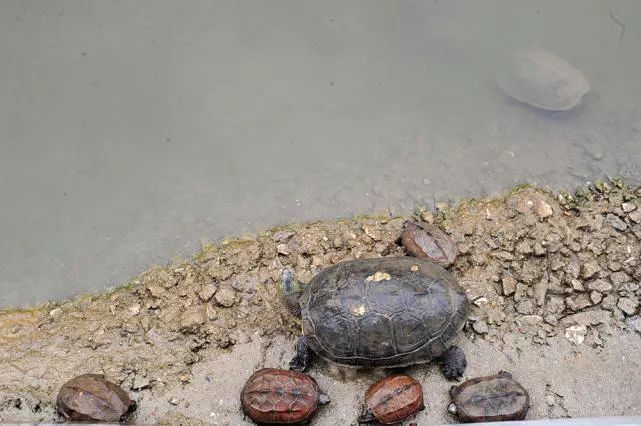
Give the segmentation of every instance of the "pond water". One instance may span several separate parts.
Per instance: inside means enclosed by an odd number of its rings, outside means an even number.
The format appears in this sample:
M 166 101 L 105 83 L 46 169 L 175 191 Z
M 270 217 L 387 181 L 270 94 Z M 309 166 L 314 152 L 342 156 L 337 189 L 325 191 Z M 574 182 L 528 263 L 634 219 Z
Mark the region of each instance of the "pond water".
M 325 219 L 389 209 L 394 213 L 408 212 L 414 205 L 496 194 L 520 182 L 569 188 L 609 175 L 620 175 L 632 183 L 641 183 L 641 2 L 634 0 L 517 1 L 513 0 L 372 2 L 368 0 L 305 2 L 295 0 L 171 1 L 38 1 L 4 0 L 0 10 L 0 307 L 18 306 L 118 285 L 151 265 L 195 252 L 201 243 L 294 221 Z M 510 99 L 497 88 L 495 77 L 499 59 L 527 46 L 538 46 L 567 60 L 585 73 L 593 88 L 579 108 L 562 114 L 544 113 Z

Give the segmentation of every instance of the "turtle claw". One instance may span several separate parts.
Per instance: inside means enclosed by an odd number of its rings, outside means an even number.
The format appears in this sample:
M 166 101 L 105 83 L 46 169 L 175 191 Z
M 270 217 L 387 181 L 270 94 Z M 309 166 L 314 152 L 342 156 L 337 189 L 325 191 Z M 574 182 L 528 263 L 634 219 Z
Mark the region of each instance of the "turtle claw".
M 465 370 L 467 363 L 465 355 L 463 351 L 457 346 L 453 346 L 447 351 L 445 353 L 442 358 L 442 363 L 441 367 L 444 375 L 448 380 L 456 379 L 462 376 Z

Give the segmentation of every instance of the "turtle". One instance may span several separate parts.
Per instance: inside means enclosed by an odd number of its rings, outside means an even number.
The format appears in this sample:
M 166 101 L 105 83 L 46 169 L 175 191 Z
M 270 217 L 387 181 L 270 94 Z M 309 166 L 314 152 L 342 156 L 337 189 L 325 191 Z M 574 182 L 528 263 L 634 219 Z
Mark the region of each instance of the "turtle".
M 457 386 L 452 386 L 450 393 L 452 400 L 448 407 L 448 412 L 456 416 L 461 422 L 492 422 L 510 420 L 523 420 L 529 408 L 529 394 L 519 383 L 515 381 L 510 373 L 501 370 L 497 375 L 480 377 L 468 380 Z
M 412 377 L 405 374 L 393 374 L 374 383 L 367 391 L 365 397 L 365 408 L 362 415 L 358 418 L 358 423 L 370 423 L 375 421 L 381 424 L 395 424 L 399 423 L 425 408 L 423 397 L 422 385 Z
M 321 391 L 315 379 L 308 375 L 293 371 L 271 368 L 263 368 L 253 373 L 247 381 L 241 393 L 241 404 L 243 412 L 257 424 L 297 424 L 306 422 L 314 415 L 320 405 L 328 404 L 330 400 L 329 396 Z
M 57 408 L 60 414 L 68 421 L 81 422 L 85 421 L 106 422 L 120 422 L 136 408 L 136 403 L 132 401 L 124 390 L 114 383 L 105 379 L 104 375 L 96 374 L 83 374 L 73 378 L 62 385 L 57 397 Z
M 398 368 L 438 360 L 447 379 L 461 377 L 467 364 L 464 352 L 454 345 L 466 321 L 469 308 L 468 297 L 451 273 L 433 261 L 408 257 L 383 257 L 347 260 L 325 268 L 306 285 L 301 285 L 288 269 L 284 269 L 278 287 L 283 304 L 302 319 L 302 333 L 297 344 L 296 354 L 288 366 L 291 370 L 303 372 L 308 368 L 313 354 L 338 365 L 356 368 Z
M 553 111 L 567 111 L 580 104 L 584 95 L 590 91 L 590 84 L 586 76 L 571 64 L 559 57 L 538 47 L 532 47 L 517 52 L 511 56 L 507 62 L 501 66 L 497 73 L 497 83 L 502 91 L 519 101 L 544 110 Z

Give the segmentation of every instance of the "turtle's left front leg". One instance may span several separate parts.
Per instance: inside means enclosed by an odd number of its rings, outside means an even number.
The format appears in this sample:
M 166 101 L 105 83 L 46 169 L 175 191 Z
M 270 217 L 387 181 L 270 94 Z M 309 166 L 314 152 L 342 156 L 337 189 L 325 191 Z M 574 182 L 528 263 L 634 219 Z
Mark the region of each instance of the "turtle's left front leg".
M 456 346 L 452 346 L 442 355 L 441 364 L 442 370 L 447 379 L 455 379 L 462 376 L 467 365 L 466 357 L 462 349 Z
M 307 344 L 307 340 L 305 336 L 301 336 L 298 341 L 296 349 L 296 356 L 290 361 L 289 365 L 289 369 L 294 371 L 301 372 L 301 373 L 307 370 L 309 366 L 311 358 L 311 350 Z

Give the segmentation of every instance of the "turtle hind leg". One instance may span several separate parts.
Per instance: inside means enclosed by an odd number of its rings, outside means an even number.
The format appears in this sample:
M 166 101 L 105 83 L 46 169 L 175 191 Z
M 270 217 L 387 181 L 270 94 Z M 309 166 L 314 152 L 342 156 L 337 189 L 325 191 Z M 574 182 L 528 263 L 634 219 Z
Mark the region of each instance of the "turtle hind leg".
M 466 357 L 462 349 L 456 346 L 451 346 L 443 355 L 441 359 L 441 368 L 446 378 L 451 379 L 455 379 L 462 376 L 467 365 Z
M 296 371 L 301 373 L 307 370 L 310 364 L 311 358 L 311 351 L 307 344 L 307 340 L 305 336 L 301 336 L 297 342 L 296 353 L 295 357 L 290 361 L 289 366 L 289 370 Z

